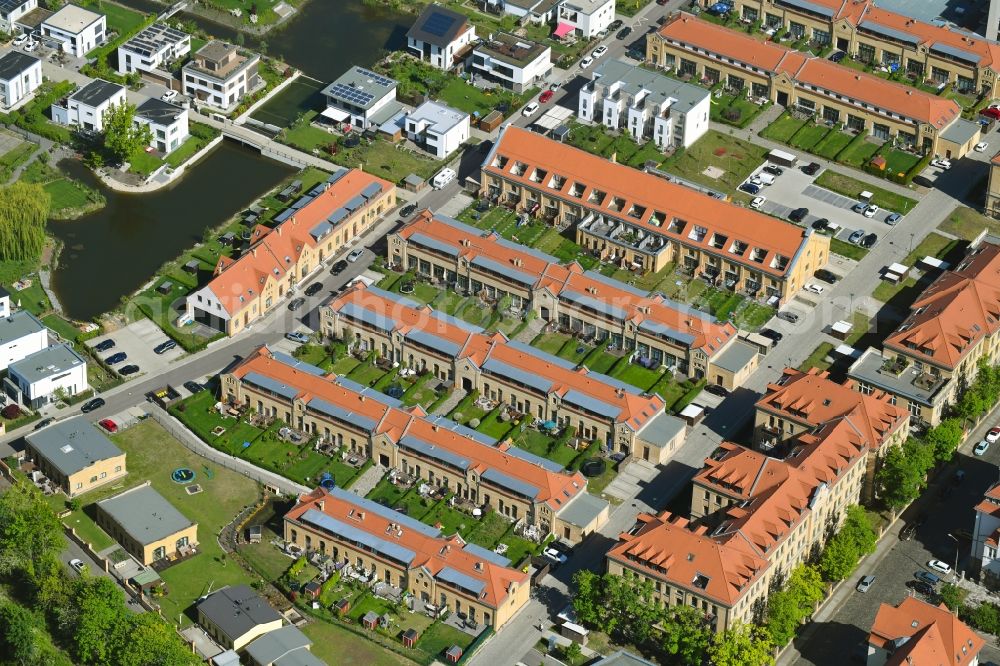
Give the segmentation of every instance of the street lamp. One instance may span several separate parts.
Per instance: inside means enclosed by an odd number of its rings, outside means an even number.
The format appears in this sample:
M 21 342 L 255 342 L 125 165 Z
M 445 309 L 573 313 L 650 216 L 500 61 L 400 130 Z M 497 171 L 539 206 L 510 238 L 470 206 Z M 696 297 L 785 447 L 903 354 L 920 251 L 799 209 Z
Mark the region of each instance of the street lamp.
M 958 574 L 958 563 L 959 555 L 960 543 L 959 539 L 950 533 L 948 533 L 947 536 L 955 541 L 956 545 L 955 562 L 954 566 L 954 570 L 956 577 Z

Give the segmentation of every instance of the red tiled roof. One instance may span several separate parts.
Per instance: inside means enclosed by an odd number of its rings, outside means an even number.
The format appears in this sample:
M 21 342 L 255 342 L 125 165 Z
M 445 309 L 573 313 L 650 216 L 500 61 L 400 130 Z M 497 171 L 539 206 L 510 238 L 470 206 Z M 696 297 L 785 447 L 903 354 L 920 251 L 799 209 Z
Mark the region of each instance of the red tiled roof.
M 321 487 L 300 496 L 296 505 L 285 515 L 285 519 L 297 521 L 308 511 L 314 510 L 382 539 L 389 539 L 414 553 L 416 558 L 409 564 L 409 569 L 424 568 L 436 577 L 444 568 L 450 568 L 483 584 L 483 590 L 476 599 L 480 602 L 497 609 L 502 605 L 515 585 L 528 585 L 530 581 L 528 574 L 512 568 L 499 565 L 463 548 L 465 542 L 457 534 L 451 537 L 435 536 L 402 526 L 372 511 L 366 511 L 359 505 L 349 501 L 349 493 L 332 494 Z
M 973 663 L 986 642 L 947 609 L 946 605 L 935 606 L 909 595 L 895 607 L 888 604 L 881 604 L 869 635 L 869 643 L 874 646 L 884 648 L 893 653 L 886 664 L 912 664 L 922 666 L 966 666 Z

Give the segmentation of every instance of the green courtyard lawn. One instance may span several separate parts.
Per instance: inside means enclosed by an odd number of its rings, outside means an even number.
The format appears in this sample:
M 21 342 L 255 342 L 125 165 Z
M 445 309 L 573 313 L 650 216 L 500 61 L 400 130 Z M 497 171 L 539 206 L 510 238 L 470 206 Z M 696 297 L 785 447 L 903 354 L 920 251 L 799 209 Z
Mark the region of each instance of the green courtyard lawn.
M 421 637 L 417 644 L 418 648 L 429 654 L 442 659 L 444 651 L 454 645 L 458 645 L 464 649 L 472 642 L 473 637 L 451 626 L 438 622 L 428 629 Z
M 905 214 L 914 208 L 918 204 L 916 200 L 864 182 L 843 174 L 830 170 L 826 170 L 815 180 L 815 184 L 848 197 L 857 199 L 862 191 L 869 191 L 873 194 L 872 203 L 884 209 Z
M 690 147 L 675 154 L 664 162 L 664 169 L 681 177 L 710 187 L 734 190 L 749 176 L 753 169 L 760 165 L 768 152 L 766 148 L 729 136 L 715 130 L 709 130 L 703 137 Z M 710 166 L 720 169 L 723 173 L 719 178 L 713 178 L 703 172 Z
M 759 132 L 762 137 L 785 144 L 789 143 L 794 135 L 806 124 L 805 120 L 795 118 L 786 111 L 781 114 L 778 119 Z
M 770 105 L 760 105 L 748 99 L 745 93 L 733 94 L 723 93 L 719 95 L 717 90 L 712 96 L 711 101 L 710 116 L 711 120 L 740 128 L 744 128 L 748 125 L 764 110 Z
M 921 156 L 884 146 L 879 154 L 887 160 L 886 172 L 891 173 L 907 173 L 912 168 L 921 160 Z
M 791 146 L 802 150 L 811 151 L 830 131 L 826 126 L 821 124 L 807 123 L 800 128 L 793 136 L 789 142 Z
M 836 160 L 837 156 L 851 143 L 853 136 L 849 134 L 833 129 L 830 130 L 824 138 L 812 147 L 812 152 L 831 161 Z
M 631 136 L 626 133 L 613 134 L 601 124 L 587 125 L 576 122 L 570 122 L 570 131 L 566 140 L 569 144 L 586 151 L 607 158 L 614 155 L 617 162 L 636 168 L 642 168 L 648 160 L 658 165 L 663 162 L 664 157 L 661 150 L 652 141 L 641 144 L 637 143 Z
M 838 161 L 856 168 L 860 168 L 869 162 L 872 157 L 879 151 L 880 147 L 878 144 L 868 141 L 865 136 L 859 134 L 853 138 L 848 146 L 842 150 L 838 157 Z
M 926 256 L 932 256 L 955 264 L 964 254 L 967 243 L 961 240 L 951 239 L 936 233 L 930 233 L 902 260 L 903 264 L 913 269 L 917 261 Z M 934 276 L 933 272 L 918 279 L 912 274 L 897 284 L 884 280 L 879 282 L 872 294 L 874 298 L 884 303 L 892 302 L 901 309 L 909 306 L 928 284 Z
M 305 625 L 302 630 L 313 642 L 311 652 L 326 663 L 341 666 L 413 666 L 414 662 L 394 652 L 384 649 L 372 641 L 345 628 L 329 622 L 315 621 Z
M 9 151 L 0 156 L 0 183 L 6 183 L 9 179 L 15 169 L 26 162 L 34 153 L 38 149 L 38 145 L 34 143 L 26 141 L 21 141 Z
M 509 435 L 514 445 L 536 455 L 546 458 L 566 467 L 577 457 L 579 452 L 566 445 L 563 438 L 553 438 L 523 424 L 512 429 Z
M 37 274 L 25 275 L 27 276 L 18 275 L 12 280 L 4 280 L 3 285 L 11 295 L 11 304 L 38 315 L 51 310 L 51 304 Z M 21 279 L 31 279 L 31 285 L 21 290 L 16 289 L 13 284 Z
M 798 367 L 799 370 L 804 372 L 814 368 L 821 370 L 827 370 L 833 364 L 825 358 L 833 351 L 834 345 L 829 342 L 821 342 L 814 350 Z
M 859 261 L 865 257 L 868 253 L 868 249 L 862 247 L 836 238 L 832 238 L 830 248 L 832 253 L 854 260 Z
M 477 430 L 497 440 L 502 440 L 512 429 L 515 425 L 510 421 L 502 421 L 499 417 L 499 407 L 491 411 L 483 417 Z
M 937 228 L 942 231 L 970 241 L 974 239 L 985 229 L 992 235 L 1000 235 L 1000 222 L 994 219 L 984 215 L 973 209 L 965 206 L 957 206 Z

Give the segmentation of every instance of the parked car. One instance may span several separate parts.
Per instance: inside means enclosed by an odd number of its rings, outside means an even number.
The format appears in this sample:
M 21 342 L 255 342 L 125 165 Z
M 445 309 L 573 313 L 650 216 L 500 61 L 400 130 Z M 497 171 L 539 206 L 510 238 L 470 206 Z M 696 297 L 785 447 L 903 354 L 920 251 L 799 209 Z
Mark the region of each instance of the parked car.
M 345 260 L 340 260 L 332 265 L 330 272 L 333 275 L 338 275 L 344 271 L 347 268 L 348 264 Z
M 973 451 L 974 455 L 979 456 L 983 456 L 988 450 L 990 446 L 990 441 L 982 440 L 975 446 Z
M 916 579 L 925 583 L 931 586 L 935 586 L 942 580 L 938 576 L 932 573 L 925 571 L 919 571 L 914 574 Z
M 617 40 L 622 40 L 628 37 L 632 33 L 632 28 L 627 26 L 620 29 L 616 35 Z
M 907 582 L 905 586 L 920 594 L 927 596 L 933 595 L 935 591 L 932 585 L 921 580 L 912 580 Z
M 779 311 L 776 316 L 778 318 L 793 324 L 799 322 L 799 317 L 796 313 L 788 311 Z
M 873 218 L 877 214 L 879 210 L 878 206 L 873 204 L 869 204 L 865 209 L 863 213 L 864 217 L 869 218 Z
M 902 215 L 898 213 L 890 213 L 885 219 L 885 223 L 888 225 L 893 226 L 899 222 L 902 218 Z
M 125 361 L 127 358 L 127 354 L 124 352 L 118 352 L 105 358 L 105 363 L 109 365 L 113 365 Z
M 820 280 L 829 284 L 834 284 L 840 279 L 838 275 L 826 269 L 819 269 L 814 272 L 814 277 Z
M 543 549 L 543 556 L 555 564 L 563 564 L 568 561 L 568 557 L 557 549 L 550 547 Z
M 28 41 L 28 35 L 24 34 L 20 34 L 12 42 L 13 46 L 20 46 Z
M 809 212 L 808 208 L 801 207 L 794 210 L 789 214 L 789 219 L 794 222 L 802 222 Z
M 310 336 L 302 332 L 290 332 L 285 334 L 285 338 L 295 343 L 304 344 L 309 342 Z
M 176 90 L 168 90 L 162 95 L 160 99 L 166 102 L 170 102 L 176 98 L 178 94 Z
M 991 105 L 991 106 L 987 108 L 980 111 L 980 115 L 996 120 L 1000 120 L 1000 108 Z
M 81 574 L 87 569 L 87 565 L 80 559 L 74 558 L 69 561 L 69 566 L 75 571 L 79 574 Z
M 766 172 L 771 174 L 775 176 L 779 176 L 783 175 L 784 171 L 782 167 L 772 164 L 768 164 L 762 169 Z
M 776 343 L 781 341 L 783 339 L 783 335 L 778 332 L 768 328 L 765 328 L 760 330 L 759 334 L 764 337 L 772 340 Z
M 817 174 L 821 168 L 821 165 L 815 162 L 811 162 L 811 163 L 801 168 L 805 174 L 812 176 Z
M 24 47 L 24 52 L 32 52 L 38 47 L 39 43 L 38 41 L 29 41 Z
M 192 380 L 190 380 L 183 383 L 183 387 L 188 390 L 191 394 L 195 394 L 203 391 L 205 387 L 198 383 Z
M 857 244 L 864 238 L 865 234 L 864 230 L 858 229 L 851 233 L 847 241 L 853 244 Z
M 364 248 L 359 248 L 352 251 L 347 257 L 347 262 L 352 263 L 356 262 L 364 253 Z
M 288 305 L 288 310 L 292 311 L 296 311 L 302 307 L 305 303 L 305 299 L 301 297 L 297 297 L 291 301 Z
M 996 443 L 1000 437 L 1000 426 L 990 429 L 985 436 L 985 440 L 990 443 Z
M 704 387 L 704 390 L 708 393 L 721 397 L 729 397 L 730 391 L 723 386 L 716 384 L 709 384 Z
M 593 51 L 591 55 L 594 60 L 598 59 L 607 53 L 608 49 L 607 45 L 600 45 Z
M 407 217 L 413 214 L 417 209 L 417 204 L 409 204 L 405 206 L 400 210 L 400 215 Z
M 99 421 L 98 424 L 103 428 L 110 433 L 115 434 L 118 430 L 118 426 L 111 418 L 106 418 Z
M 122 367 L 118 370 L 119 375 L 123 376 L 127 376 L 138 373 L 140 371 L 140 367 L 134 364 L 130 364 Z
M 306 296 L 313 296 L 318 293 L 323 289 L 323 284 L 319 282 L 314 282 L 307 287 L 304 292 Z
M 827 231 L 829 228 L 829 220 L 825 218 L 821 218 L 814 221 L 811 225 L 814 230 L 821 232 Z
M 549 544 L 549 548 L 554 549 L 562 553 L 568 557 L 574 553 L 574 549 L 571 545 L 564 542 L 560 540 L 554 540 Z
M 871 587 L 875 580 L 875 575 L 867 575 L 862 577 L 856 587 L 857 591 L 862 593 L 866 593 Z
M 593 64 L 594 60 L 591 56 L 587 56 L 582 59 L 580 63 L 580 69 L 586 69 Z
M 864 213 L 867 208 L 868 204 L 864 202 L 858 202 L 852 206 L 852 211 L 860 214 L 864 214 Z
M 912 180 L 912 182 L 920 186 L 930 188 L 934 188 L 934 182 L 928 178 L 921 175 L 916 175 Z
M 95 398 L 87 402 L 82 405 L 81 410 L 84 413 L 88 413 L 93 411 L 102 407 L 106 404 L 105 400 L 102 398 Z
M 766 202 L 766 198 L 762 196 L 757 196 L 750 202 L 750 207 L 754 209 L 758 209 Z
M 927 566 L 935 571 L 946 575 L 950 574 L 952 570 L 950 566 L 946 563 L 942 561 L 935 559 L 931 559 L 927 564 Z
M 738 189 L 749 194 L 753 195 L 757 195 L 761 190 L 761 186 L 747 182 L 740 185 Z
M 978 142 L 974 147 L 974 151 L 979 152 L 985 152 L 988 148 L 989 145 L 988 142 Z
M 543 104 L 549 102 L 552 98 L 554 96 L 554 92 L 550 90 L 545 90 L 540 94 L 538 102 Z
M 55 422 L 55 418 L 50 417 L 40 420 L 34 427 L 34 430 L 39 430 Z
M 869 233 L 863 237 L 859 244 L 860 246 L 865 248 L 869 248 L 873 247 L 876 243 L 878 239 L 877 234 L 873 233 Z
M 930 166 L 946 170 L 950 169 L 952 165 L 949 159 L 935 159 L 930 162 Z
M 177 342 L 171 339 L 164 342 L 154 347 L 154 351 L 157 355 L 161 355 L 177 347 Z
M 608 32 L 612 32 L 622 27 L 623 21 L 619 19 L 614 19 L 609 25 L 607 29 Z
M 824 287 L 815 283 L 807 283 L 804 287 L 805 290 L 815 294 L 822 294 L 824 291 Z
M 522 111 L 522 116 L 529 117 L 535 114 L 540 108 L 538 102 L 532 102 L 525 106 Z
M 98 352 L 104 352 L 113 348 L 117 345 L 114 340 L 109 338 L 95 345 L 94 350 Z
M 905 525 L 900 531 L 899 536 L 901 540 L 906 541 L 910 540 L 915 534 L 917 527 L 916 523 L 910 523 Z
M 838 50 L 831 54 L 828 59 L 834 63 L 838 63 L 846 57 L 846 52 Z

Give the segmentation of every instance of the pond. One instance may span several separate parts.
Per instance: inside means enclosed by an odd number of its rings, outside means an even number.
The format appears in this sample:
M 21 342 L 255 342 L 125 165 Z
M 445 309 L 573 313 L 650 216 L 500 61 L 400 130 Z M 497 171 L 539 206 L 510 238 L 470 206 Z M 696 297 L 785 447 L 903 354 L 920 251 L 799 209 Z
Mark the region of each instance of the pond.
M 227 141 L 223 142 L 172 187 L 147 194 L 124 194 L 108 190 L 80 162 L 66 161 L 60 164 L 69 174 L 100 190 L 107 200 L 106 208 L 75 220 L 49 222 L 49 232 L 64 244 L 53 279 L 53 287 L 65 313 L 72 318 L 85 321 L 117 307 L 123 297 L 130 295 L 150 279 L 162 265 L 202 240 L 205 230 L 220 225 L 294 172 L 292 168 L 262 157 L 257 152 Z

